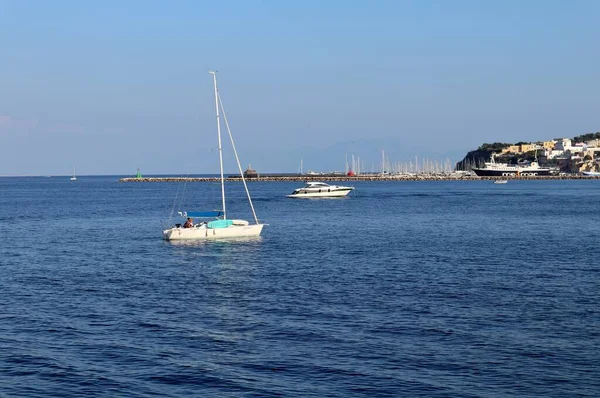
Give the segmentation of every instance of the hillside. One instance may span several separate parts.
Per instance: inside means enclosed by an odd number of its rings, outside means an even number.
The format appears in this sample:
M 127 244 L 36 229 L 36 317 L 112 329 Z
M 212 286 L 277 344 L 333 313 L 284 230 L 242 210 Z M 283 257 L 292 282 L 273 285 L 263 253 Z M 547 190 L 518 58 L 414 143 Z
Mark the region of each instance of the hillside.
M 484 162 L 489 161 L 492 153 L 499 153 L 503 149 L 513 144 L 509 143 L 502 143 L 498 142 L 494 143 L 485 143 L 475 150 L 469 151 L 466 155 L 461 161 L 456 164 L 456 170 L 469 170 L 473 167 L 483 166 Z M 501 160 L 498 157 L 497 160 Z
M 536 150 L 522 153 L 511 153 L 500 155 L 498 154 L 505 148 L 514 145 L 531 144 L 527 142 L 509 143 L 494 142 L 496 143 L 484 143 L 478 148 L 468 152 L 462 160 L 456 163 L 456 170 L 469 170 L 473 167 L 482 167 L 484 163 L 490 161 L 491 153 L 496 153 L 496 161 L 514 164 L 520 161 L 530 161 L 536 158 Z M 578 135 L 571 139 L 573 143 L 580 142 L 585 142 L 600 139 L 600 132 Z M 545 164 L 551 165 L 555 163 L 554 161 L 549 161 Z M 537 154 L 541 158 L 541 152 Z

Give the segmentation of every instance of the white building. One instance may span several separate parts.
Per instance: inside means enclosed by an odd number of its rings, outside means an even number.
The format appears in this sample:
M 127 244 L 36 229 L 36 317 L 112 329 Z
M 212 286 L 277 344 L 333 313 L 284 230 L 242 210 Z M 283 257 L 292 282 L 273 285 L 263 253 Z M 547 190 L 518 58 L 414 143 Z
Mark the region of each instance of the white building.
M 572 140 L 568 138 L 562 138 L 557 141 L 554 148 L 555 150 L 564 151 L 570 150 L 572 145 Z

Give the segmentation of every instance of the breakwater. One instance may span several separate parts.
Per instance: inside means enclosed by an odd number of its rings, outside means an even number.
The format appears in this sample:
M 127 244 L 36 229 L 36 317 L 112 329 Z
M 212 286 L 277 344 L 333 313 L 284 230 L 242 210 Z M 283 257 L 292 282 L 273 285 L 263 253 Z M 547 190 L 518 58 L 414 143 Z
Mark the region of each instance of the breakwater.
M 253 182 L 296 182 L 319 181 L 329 182 L 334 181 L 342 182 L 349 181 L 467 181 L 490 180 L 558 180 L 587 179 L 598 179 L 598 177 L 592 177 L 574 174 L 570 175 L 551 176 L 501 177 L 490 177 L 492 176 L 481 177 L 469 175 L 445 174 L 424 174 L 402 175 L 367 175 L 351 176 L 329 175 L 308 176 L 304 175 L 294 175 L 262 176 L 255 178 L 246 178 L 246 181 Z M 121 178 L 119 182 L 135 182 L 139 183 L 160 182 L 219 182 L 221 178 L 215 177 L 144 177 L 140 178 L 132 177 L 130 178 Z M 225 181 L 237 181 L 241 182 L 241 177 L 237 176 L 228 176 Z

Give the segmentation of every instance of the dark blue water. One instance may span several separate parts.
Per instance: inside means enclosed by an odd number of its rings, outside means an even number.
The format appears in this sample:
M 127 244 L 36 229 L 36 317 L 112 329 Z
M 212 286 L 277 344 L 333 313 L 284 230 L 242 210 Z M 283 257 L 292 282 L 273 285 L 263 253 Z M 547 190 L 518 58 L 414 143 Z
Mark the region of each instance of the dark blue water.
M 155 396 L 219 396 L 408 397 L 600 396 L 600 184 L 596 181 L 527 181 L 496 185 L 489 182 L 387 182 L 354 183 L 357 189 L 345 200 L 296 200 L 284 198 L 298 183 L 250 183 L 259 218 L 268 223 L 261 238 L 241 241 L 174 244 L 161 240 L 161 221 L 168 221 L 178 188 L 190 210 L 211 210 L 219 207 L 219 185 L 204 183 L 123 184 L 114 177 L 81 177 L 74 183 L 65 178 L 0 178 L 0 395 L 8 397 Z M 249 219 L 250 214 L 239 183 L 231 183 L 228 205 L 231 216 Z

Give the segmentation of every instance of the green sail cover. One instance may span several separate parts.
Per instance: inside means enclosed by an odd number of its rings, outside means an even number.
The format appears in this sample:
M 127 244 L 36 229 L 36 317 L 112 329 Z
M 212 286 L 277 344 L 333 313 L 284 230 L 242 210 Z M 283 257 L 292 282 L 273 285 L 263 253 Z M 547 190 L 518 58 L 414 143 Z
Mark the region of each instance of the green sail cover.
M 226 228 L 234 224 L 232 220 L 214 220 L 216 221 L 209 222 L 207 225 L 208 228 L 215 229 L 222 228 Z

